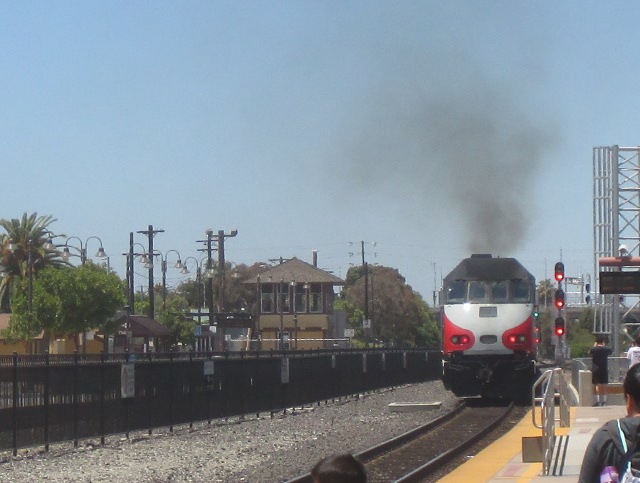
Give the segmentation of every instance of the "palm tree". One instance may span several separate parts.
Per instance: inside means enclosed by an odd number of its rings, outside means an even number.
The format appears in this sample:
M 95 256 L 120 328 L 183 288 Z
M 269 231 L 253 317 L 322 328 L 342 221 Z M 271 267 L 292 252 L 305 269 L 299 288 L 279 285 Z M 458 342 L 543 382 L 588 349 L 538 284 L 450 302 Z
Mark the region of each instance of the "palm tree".
M 0 235 L 0 246 L 1 252 L 0 263 L 3 269 L 2 280 L 0 284 L 0 311 L 5 312 L 10 311 L 10 293 L 16 279 L 28 276 L 30 271 L 35 274 L 46 266 L 64 266 L 69 264 L 60 255 L 51 241 L 54 235 L 49 231 L 48 226 L 56 220 L 49 216 L 38 216 L 36 212 L 28 216 L 25 212 L 21 219 L 0 219 L 0 227 L 5 228 L 6 234 Z

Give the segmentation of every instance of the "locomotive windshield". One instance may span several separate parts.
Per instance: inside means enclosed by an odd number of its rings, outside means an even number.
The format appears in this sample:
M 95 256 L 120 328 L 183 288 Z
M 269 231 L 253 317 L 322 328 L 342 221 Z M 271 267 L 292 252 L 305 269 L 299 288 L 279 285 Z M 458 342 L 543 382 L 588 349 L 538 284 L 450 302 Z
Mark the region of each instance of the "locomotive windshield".
M 457 280 L 450 283 L 446 290 L 446 304 L 481 303 L 529 303 L 532 299 L 532 286 L 529 281 L 521 279 L 512 279 L 514 280 L 492 281 L 471 281 Z

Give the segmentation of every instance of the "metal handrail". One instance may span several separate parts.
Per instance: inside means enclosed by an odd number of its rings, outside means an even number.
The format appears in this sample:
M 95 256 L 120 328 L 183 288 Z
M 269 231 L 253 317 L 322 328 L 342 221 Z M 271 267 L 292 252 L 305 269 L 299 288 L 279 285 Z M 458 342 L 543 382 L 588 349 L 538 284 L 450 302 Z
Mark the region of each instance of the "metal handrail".
M 542 430 L 542 458 L 544 475 L 548 475 L 550 470 L 555 442 L 555 423 L 559 422 L 561 427 L 568 427 L 570 423 L 570 406 L 569 389 L 561 368 L 546 370 L 532 386 L 532 420 L 535 427 Z M 559 396 L 559 414 L 556 418 L 556 396 Z M 540 407 L 540 422 L 538 422 L 536 408 Z M 540 388 L 543 396 L 537 397 Z

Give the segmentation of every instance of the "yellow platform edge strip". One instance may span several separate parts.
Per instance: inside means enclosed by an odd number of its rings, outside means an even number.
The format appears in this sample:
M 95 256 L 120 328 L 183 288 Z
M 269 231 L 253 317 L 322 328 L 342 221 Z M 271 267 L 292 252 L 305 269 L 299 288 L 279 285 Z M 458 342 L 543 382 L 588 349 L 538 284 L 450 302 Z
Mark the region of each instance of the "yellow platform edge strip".
M 541 436 L 541 431 L 533 426 L 531 409 L 527 414 L 514 428 L 446 476 L 439 480 L 440 483 L 455 483 L 461 481 L 486 482 L 490 481 L 515 458 L 521 455 L 522 446 L 522 436 Z M 520 471 L 511 478 L 500 477 L 500 479 L 516 481 L 520 483 L 525 483 L 542 474 L 542 463 L 522 463 L 520 456 L 519 461 Z M 569 435 L 570 427 L 562 428 L 556 427 L 556 436 Z M 571 408 L 570 414 L 571 426 L 575 423 L 576 412 L 575 408 Z

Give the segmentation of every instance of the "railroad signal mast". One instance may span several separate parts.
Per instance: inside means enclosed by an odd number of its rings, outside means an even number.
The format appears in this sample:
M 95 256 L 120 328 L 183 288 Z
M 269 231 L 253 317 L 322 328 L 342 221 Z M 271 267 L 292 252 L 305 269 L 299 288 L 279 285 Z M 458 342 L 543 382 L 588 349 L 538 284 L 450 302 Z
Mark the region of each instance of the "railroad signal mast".
M 558 311 L 558 315 L 555 320 L 554 327 L 554 332 L 558 339 L 557 349 L 556 353 L 559 360 L 563 360 L 564 350 L 564 337 L 566 334 L 566 327 L 565 320 L 563 316 L 563 310 L 565 306 L 565 294 L 562 288 L 562 283 L 565 278 L 564 264 L 558 261 L 555 265 L 555 278 L 558 283 L 558 287 L 555 293 L 555 305 Z
M 563 317 L 563 310 L 565 306 L 565 294 L 562 288 L 562 283 L 565 277 L 564 268 L 564 264 L 558 261 L 555 265 L 555 278 L 558 283 L 558 287 L 555 293 L 555 305 L 558 310 L 558 315 L 555 321 L 555 333 L 560 339 L 564 336 L 566 331 L 565 320 Z

